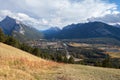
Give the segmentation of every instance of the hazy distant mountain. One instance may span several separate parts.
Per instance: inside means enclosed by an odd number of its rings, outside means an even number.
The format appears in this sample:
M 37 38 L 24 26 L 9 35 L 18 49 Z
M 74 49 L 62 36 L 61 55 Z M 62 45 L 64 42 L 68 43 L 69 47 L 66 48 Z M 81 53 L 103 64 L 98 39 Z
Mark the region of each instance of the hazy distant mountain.
M 0 22 L 0 28 L 2 28 L 3 32 L 7 35 L 13 36 L 18 39 L 22 41 L 27 40 L 35 39 L 39 39 L 42 38 L 42 34 L 37 30 L 36 29 L 26 25 L 21 22 L 14 19 L 8 16 L 6 18 Z
M 48 39 L 52 38 L 56 38 L 58 36 L 55 36 L 60 34 L 58 34 L 61 30 L 61 29 L 57 27 L 52 27 L 48 29 L 44 31 L 43 30 L 44 37 Z
M 90 22 L 86 23 L 82 23 L 84 24 L 78 23 L 80 24 L 75 24 L 69 25 L 65 27 L 55 35 L 54 34 L 55 38 L 62 39 L 77 39 L 92 38 L 101 38 L 99 37 L 112 38 L 119 39 L 120 41 L 120 28 L 116 27 L 114 27 L 110 25 L 100 22 Z M 53 38 L 52 34 L 51 36 L 50 34 L 49 38 Z

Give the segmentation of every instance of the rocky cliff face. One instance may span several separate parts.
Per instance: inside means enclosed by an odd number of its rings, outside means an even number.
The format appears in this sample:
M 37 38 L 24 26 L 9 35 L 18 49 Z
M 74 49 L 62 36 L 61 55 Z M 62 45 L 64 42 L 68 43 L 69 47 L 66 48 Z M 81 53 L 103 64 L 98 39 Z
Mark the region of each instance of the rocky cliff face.
M 32 39 L 38 39 L 42 38 L 42 34 L 37 30 L 36 29 L 26 25 L 19 21 L 15 19 L 8 16 L 5 18 L 5 19 L 0 22 L 0 28 L 2 28 L 3 32 L 7 35 L 13 36 L 18 39 L 23 41 L 26 40 L 32 40 L 30 39 L 34 40 Z

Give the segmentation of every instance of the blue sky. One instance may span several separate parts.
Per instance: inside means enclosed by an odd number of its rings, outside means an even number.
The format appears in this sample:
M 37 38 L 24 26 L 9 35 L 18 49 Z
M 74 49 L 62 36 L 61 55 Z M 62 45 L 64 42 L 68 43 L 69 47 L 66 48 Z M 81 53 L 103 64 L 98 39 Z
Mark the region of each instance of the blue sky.
M 120 12 L 120 0 L 109 0 L 110 3 L 114 3 L 118 5 L 118 9 Z
M 67 25 L 74 23 L 84 23 L 90 21 L 99 21 L 104 22 L 110 24 L 120 24 L 120 0 L 6 0 L 0 0 L 0 20 L 1 20 L 7 16 L 7 15 L 16 19 L 24 23 L 34 27 L 41 30 L 56 26 L 62 28 Z

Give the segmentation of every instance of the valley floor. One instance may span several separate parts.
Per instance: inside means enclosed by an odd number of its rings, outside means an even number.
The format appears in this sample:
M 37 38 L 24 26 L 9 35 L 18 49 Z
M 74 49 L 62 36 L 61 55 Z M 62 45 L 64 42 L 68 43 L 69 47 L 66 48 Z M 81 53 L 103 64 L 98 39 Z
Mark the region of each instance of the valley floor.
M 2 43 L 0 43 L 0 80 L 120 80 L 120 69 L 114 69 L 106 68 L 94 67 L 81 65 L 67 64 L 58 63 L 41 59 L 41 58 L 36 57 L 30 54 L 20 50 L 4 44 Z

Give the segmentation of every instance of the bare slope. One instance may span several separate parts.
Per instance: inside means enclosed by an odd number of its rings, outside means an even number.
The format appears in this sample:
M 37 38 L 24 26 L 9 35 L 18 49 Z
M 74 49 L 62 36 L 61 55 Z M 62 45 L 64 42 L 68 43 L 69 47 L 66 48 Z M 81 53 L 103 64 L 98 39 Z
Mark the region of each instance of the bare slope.
M 54 78 L 54 75 L 51 74 L 54 73 L 54 70 L 50 70 L 53 69 L 57 69 L 54 67 L 58 66 L 58 64 L 54 62 L 45 60 L 32 55 L 28 53 L 13 47 L 7 45 L 2 43 L 0 43 L 0 80 L 37 80 L 46 78 L 50 76 L 52 78 Z
M 15 48 L 4 44 L 2 43 L 0 43 L 0 80 L 120 80 L 120 69 L 114 69 L 104 68 L 94 67 L 78 65 L 76 65 L 60 64 L 50 61 L 44 60 L 40 58 L 34 56 L 30 54 Z

